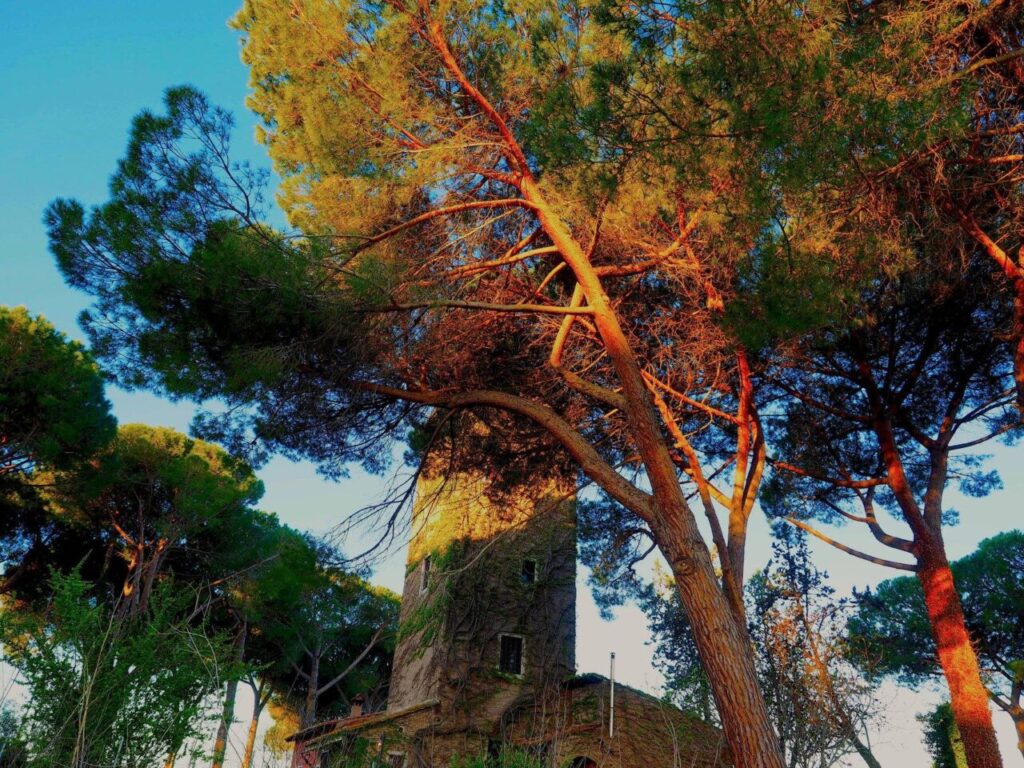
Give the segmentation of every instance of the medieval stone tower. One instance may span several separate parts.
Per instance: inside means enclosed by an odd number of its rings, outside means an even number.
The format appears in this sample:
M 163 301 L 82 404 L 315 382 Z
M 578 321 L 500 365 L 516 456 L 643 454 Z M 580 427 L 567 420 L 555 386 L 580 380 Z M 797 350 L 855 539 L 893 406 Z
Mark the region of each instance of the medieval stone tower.
M 572 483 L 548 479 L 499 493 L 483 474 L 464 471 L 455 474 L 423 475 L 418 482 L 401 610 L 400 631 L 388 701 L 389 713 L 432 702 L 442 710 L 442 720 L 465 729 L 495 720 L 516 700 L 558 685 L 573 674 L 575 667 L 575 595 L 576 549 L 575 502 Z
M 417 482 L 397 644 L 386 711 L 365 712 L 356 700 L 348 716 L 319 723 L 289 737 L 296 743 L 296 765 L 309 768 L 447 768 L 454 759 L 494 756 L 509 748 L 527 754 L 548 768 L 645 768 L 683 765 L 692 768 L 723 768 L 728 762 L 718 730 L 654 697 L 622 686 L 615 689 L 615 732 L 611 728 L 611 684 L 606 678 L 593 674 L 574 677 L 576 633 L 576 505 L 573 482 L 552 466 L 552 454 L 518 433 L 519 458 L 503 452 L 489 428 L 479 421 L 462 424 L 464 443 L 442 445 L 425 464 Z
M 560 469 L 550 445 L 504 423 L 501 432 L 476 419 L 461 422 L 460 441 L 440 440 L 423 466 L 417 482 L 408 559 L 386 712 L 362 712 L 361 701 L 353 701 L 349 716 L 316 724 L 290 736 L 296 745 L 294 766 L 311 768 L 445 768 L 458 759 L 496 757 L 506 750 L 535 759 L 548 768 L 649 768 L 654 765 L 723 768 L 728 763 L 721 732 L 653 696 L 618 685 L 612 700 L 610 681 L 598 675 L 575 676 L 575 562 L 577 558 L 577 514 L 571 470 Z M 506 451 L 511 432 L 517 452 Z M 613 699 L 615 729 L 611 729 Z

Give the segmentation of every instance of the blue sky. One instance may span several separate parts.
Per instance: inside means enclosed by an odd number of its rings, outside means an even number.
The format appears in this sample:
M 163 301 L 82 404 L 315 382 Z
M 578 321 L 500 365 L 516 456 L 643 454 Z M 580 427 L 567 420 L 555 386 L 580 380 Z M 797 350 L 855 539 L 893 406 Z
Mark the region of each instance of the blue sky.
M 69 336 L 82 337 L 75 318 L 87 304 L 86 296 L 65 287 L 48 253 L 41 218 L 45 205 L 56 196 L 75 197 L 90 205 L 104 201 L 107 181 L 124 149 L 130 118 L 144 107 L 158 109 L 166 86 L 189 83 L 206 92 L 213 102 L 234 112 L 237 122 L 235 155 L 265 166 L 265 155 L 253 138 L 254 121 L 244 108 L 247 73 L 239 59 L 239 39 L 226 23 L 239 4 L 233 0 L 177 0 L 173 2 L 94 0 L 53 0 L 41 3 L 0 0 L 0 224 L 0 304 L 24 305 L 46 317 Z M 264 505 L 293 526 L 323 532 L 379 492 L 382 481 L 357 473 L 340 484 L 323 482 L 310 466 L 277 459 L 260 472 L 268 488 Z M 622 609 L 611 624 L 601 623 L 584 589 L 580 592 L 578 661 L 582 670 L 606 671 L 609 650 L 618 651 L 618 674 L 637 687 L 654 690 L 660 681 L 651 666 L 643 618 L 635 609 Z M 999 449 L 994 465 L 1001 468 L 1007 488 L 985 500 L 951 498 L 965 522 L 949 536 L 951 557 L 966 555 L 985 536 L 1023 524 L 1024 479 L 1018 453 Z M 888 725 L 877 737 L 880 757 L 900 758 L 900 768 L 928 765 L 912 715 L 927 699 L 886 688 L 882 694 L 894 701 Z M 194 409 L 188 404 L 173 404 L 143 393 L 128 394 L 112 388 L 109 392 L 120 422 L 142 421 L 186 429 Z M 841 595 L 852 586 L 874 583 L 893 574 L 816 544 L 817 562 L 829 570 Z M 379 567 L 376 578 L 393 589 L 400 589 L 403 554 L 399 551 Z M 758 518 L 752 531 L 751 563 L 756 567 L 768 558 L 767 526 Z M 1006 765 L 1019 764 L 1012 733 L 999 713 Z M 873 549 L 870 540 L 852 536 L 850 543 Z M 358 537 L 347 548 L 356 549 Z

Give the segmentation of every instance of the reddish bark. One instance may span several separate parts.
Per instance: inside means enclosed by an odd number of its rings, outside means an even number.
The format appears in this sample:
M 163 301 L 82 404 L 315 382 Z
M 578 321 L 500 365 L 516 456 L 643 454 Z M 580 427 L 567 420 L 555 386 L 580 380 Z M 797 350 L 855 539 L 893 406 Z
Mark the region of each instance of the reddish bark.
M 966 628 L 960 600 L 954 585 L 953 576 L 944 553 L 934 552 L 925 555 L 917 575 L 924 591 L 925 602 L 937 649 L 938 658 L 948 684 L 953 715 L 961 735 L 970 768 L 1000 768 L 1002 763 L 990 712 L 987 692 L 981 680 L 979 663 Z
M 259 713 L 254 711 L 248 728 L 244 752 L 241 764 L 241 768 L 251 768 L 254 753 L 259 721 Z
M 778 738 L 770 724 L 750 652 L 750 639 L 745 627 L 730 607 L 728 599 L 721 589 L 709 561 L 693 556 L 701 539 L 691 515 L 663 515 L 657 530 L 664 554 L 669 559 L 682 602 L 690 619 L 702 664 L 707 674 L 734 764 L 739 768 L 782 768 L 784 761 L 778 746 Z

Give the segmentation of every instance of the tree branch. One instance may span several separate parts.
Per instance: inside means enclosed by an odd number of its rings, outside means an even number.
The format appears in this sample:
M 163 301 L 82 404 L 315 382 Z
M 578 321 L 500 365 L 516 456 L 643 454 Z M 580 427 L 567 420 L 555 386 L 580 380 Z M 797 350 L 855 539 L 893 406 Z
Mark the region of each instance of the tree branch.
M 367 645 L 360 653 L 343 671 L 316 690 L 316 695 L 320 696 L 347 676 L 370 652 L 377 643 L 383 632 L 384 626 L 382 625 L 377 629 Z
M 786 521 L 798 527 L 832 546 L 856 557 L 876 564 L 896 569 L 916 572 L 918 568 L 914 565 L 878 558 L 847 546 L 829 537 L 803 521 L 790 517 L 785 517 Z
M 518 313 L 531 313 L 561 315 L 588 315 L 593 314 L 592 310 L 586 307 L 564 307 L 560 306 L 524 303 L 518 304 L 502 304 L 472 301 L 442 300 L 406 303 L 396 303 L 375 308 L 370 308 L 360 311 L 369 313 L 382 312 L 395 312 L 419 309 L 435 309 L 446 308 Z
M 551 433 L 580 465 L 583 471 L 613 498 L 649 522 L 652 516 L 651 497 L 631 484 L 614 469 L 579 432 L 549 407 L 512 394 L 486 390 L 473 390 L 457 393 L 448 393 L 437 391 L 412 391 L 366 382 L 355 384 L 363 390 L 402 400 L 449 409 L 457 409 L 479 406 L 493 407 L 523 415 Z
M 519 207 L 529 209 L 533 207 L 531 203 L 521 198 L 502 199 L 474 201 L 433 209 L 403 222 L 375 235 L 363 237 L 363 241 L 354 248 L 351 253 L 356 254 L 407 229 L 436 218 L 471 210 L 489 208 L 502 208 Z

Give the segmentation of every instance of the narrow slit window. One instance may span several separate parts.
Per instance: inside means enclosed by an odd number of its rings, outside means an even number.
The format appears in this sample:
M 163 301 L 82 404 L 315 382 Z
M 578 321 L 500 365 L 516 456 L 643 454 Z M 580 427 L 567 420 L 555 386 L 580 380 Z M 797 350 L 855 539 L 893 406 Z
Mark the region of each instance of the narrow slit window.
M 406 754 L 403 752 L 393 752 L 388 754 L 388 768 L 405 768 L 406 764 Z
M 421 592 L 426 592 L 429 586 L 431 567 L 431 557 L 429 556 L 424 557 L 422 561 L 421 584 Z
M 536 560 L 528 559 L 523 561 L 522 566 L 521 579 L 524 584 L 532 584 L 537 582 L 538 564 Z
M 519 675 L 523 674 L 523 638 L 518 636 L 510 635 L 500 635 L 500 651 L 499 670 L 505 673 L 515 675 Z

